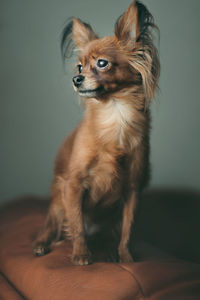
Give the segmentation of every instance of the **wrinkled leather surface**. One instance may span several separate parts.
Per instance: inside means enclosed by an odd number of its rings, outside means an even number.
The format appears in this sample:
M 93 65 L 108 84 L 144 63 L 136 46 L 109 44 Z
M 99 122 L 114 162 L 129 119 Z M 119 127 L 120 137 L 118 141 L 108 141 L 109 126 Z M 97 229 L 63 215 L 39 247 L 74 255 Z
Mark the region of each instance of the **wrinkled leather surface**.
M 70 242 L 61 243 L 55 247 L 53 251 L 45 256 L 37 258 L 33 256 L 31 244 L 36 234 L 43 223 L 47 207 L 46 201 L 40 200 L 33 197 L 26 197 L 28 198 L 7 205 L 1 212 L 0 217 L 0 271 L 2 275 L 0 278 L 0 299 L 7 300 L 18 300 L 22 299 L 39 300 L 81 300 L 85 299 L 90 300 L 96 299 L 103 300 L 132 300 L 136 299 L 165 300 L 182 300 L 186 299 L 191 300 L 200 300 L 200 264 L 177 259 L 166 254 L 151 247 L 147 244 L 141 244 L 142 249 L 141 253 L 139 245 L 138 250 L 140 260 L 134 263 L 127 264 L 107 263 L 100 262 L 87 266 L 73 266 L 70 261 L 70 257 L 72 249 Z
M 0 300 L 8 299 L 13 300 L 21 300 L 23 299 L 15 289 L 3 276 L 3 275 L 0 274 Z

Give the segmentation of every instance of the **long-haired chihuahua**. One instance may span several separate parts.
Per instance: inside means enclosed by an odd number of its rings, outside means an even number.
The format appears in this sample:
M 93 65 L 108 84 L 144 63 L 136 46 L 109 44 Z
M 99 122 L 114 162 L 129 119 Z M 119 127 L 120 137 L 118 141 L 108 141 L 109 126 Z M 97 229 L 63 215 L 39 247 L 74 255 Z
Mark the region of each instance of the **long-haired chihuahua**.
M 111 233 L 110 238 L 104 241 L 104 248 L 109 247 L 109 241 L 116 238 L 116 249 L 117 255 L 113 255 L 113 260 L 123 262 L 133 262 L 133 257 L 129 247 L 132 236 L 132 226 L 134 222 L 136 208 L 141 191 L 146 185 L 149 179 L 149 159 L 150 99 L 154 98 L 159 75 L 159 61 L 156 48 L 153 43 L 152 30 L 157 27 L 154 23 L 153 17 L 142 3 L 134 0 L 125 12 L 118 19 L 115 25 L 113 36 L 99 38 L 90 25 L 75 18 L 64 28 L 62 36 L 61 46 L 63 57 L 73 44 L 78 53 L 77 72 L 73 79 L 73 87 L 83 100 L 85 108 L 84 118 L 74 131 L 69 135 L 60 148 L 55 162 L 54 177 L 51 189 L 51 202 L 46 221 L 34 244 L 34 253 L 38 256 L 48 253 L 55 242 L 63 239 L 71 238 L 73 245 L 72 262 L 76 265 L 87 265 L 93 261 L 97 250 L 98 238 Z

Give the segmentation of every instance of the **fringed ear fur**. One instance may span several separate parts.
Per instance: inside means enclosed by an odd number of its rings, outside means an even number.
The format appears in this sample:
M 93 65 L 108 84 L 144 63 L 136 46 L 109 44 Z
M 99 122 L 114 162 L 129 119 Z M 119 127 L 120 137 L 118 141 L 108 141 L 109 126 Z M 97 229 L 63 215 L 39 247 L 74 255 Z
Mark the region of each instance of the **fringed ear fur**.
M 158 27 L 155 25 L 153 17 L 148 10 L 143 4 L 138 1 L 134 0 L 129 7 L 121 17 L 117 20 L 114 33 L 117 40 L 119 44 L 122 49 L 126 50 L 129 56 L 130 65 L 140 73 L 143 81 L 143 85 L 146 101 L 146 105 L 148 108 L 149 101 L 151 98 L 155 98 L 155 91 L 156 89 L 160 71 L 160 67 L 157 50 L 153 43 L 152 29 L 156 29 L 159 31 Z
M 69 21 L 67 25 L 64 27 L 61 38 L 61 52 L 63 59 L 64 59 L 71 56 L 73 52 L 73 51 L 77 47 L 80 52 L 86 45 L 86 44 L 93 40 L 98 38 L 98 37 L 90 25 L 84 22 L 83 22 L 79 19 L 73 18 L 73 19 Z
M 74 19 L 73 22 L 73 38 L 74 42 L 80 51 L 81 50 L 89 43 L 89 42 L 98 38 L 98 37 L 89 24 L 85 23 L 78 19 Z
M 75 46 L 72 39 L 72 32 L 73 24 L 73 20 L 68 20 L 67 24 L 64 28 L 61 35 L 61 53 L 63 61 L 67 58 L 71 57 Z
M 137 38 L 139 34 L 138 17 L 138 13 L 136 5 L 136 3 L 134 0 L 128 8 L 124 13 L 124 14 L 119 17 L 116 23 L 115 28 L 115 35 L 118 41 L 122 44 L 127 47 L 128 46 L 133 47 L 133 45 L 137 39 Z

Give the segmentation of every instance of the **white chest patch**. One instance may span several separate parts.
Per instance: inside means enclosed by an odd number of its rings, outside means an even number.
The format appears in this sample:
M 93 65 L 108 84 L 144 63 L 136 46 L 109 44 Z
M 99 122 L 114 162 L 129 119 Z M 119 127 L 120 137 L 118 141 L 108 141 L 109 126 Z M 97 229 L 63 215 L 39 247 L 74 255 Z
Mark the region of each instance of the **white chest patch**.
M 105 108 L 104 123 L 110 124 L 110 125 L 114 123 L 117 125 L 125 125 L 131 121 L 132 116 L 132 112 L 129 105 L 114 99 L 110 101 Z
M 128 104 L 118 100 L 112 99 L 104 106 L 100 116 L 99 115 L 100 120 L 99 120 L 102 126 L 102 130 L 100 134 L 102 137 L 108 134 L 110 139 L 115 138 L 120 145 L 123 143 L 124 138 L 126 134 L 126 130 L 131 123 L 131 122 L 133 118 L 133 112 L 131 108 Z

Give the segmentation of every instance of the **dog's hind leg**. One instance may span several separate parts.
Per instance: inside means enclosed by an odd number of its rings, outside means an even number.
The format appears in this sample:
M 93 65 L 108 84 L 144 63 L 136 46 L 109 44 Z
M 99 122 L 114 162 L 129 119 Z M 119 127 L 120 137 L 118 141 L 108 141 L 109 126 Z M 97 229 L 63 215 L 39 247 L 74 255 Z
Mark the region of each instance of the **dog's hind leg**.
M 64 220 L 64 213 L 62 203 L 63 190 L 62 179 L 57 178 L 59 179 L 52 184 L 52 202 L 51 202 L 47 217 L 44 225 L 40 231 L 33 244 L 33 251 L 36 256 L 41 256 L 47 254 L 51 249 L 52 244 L 58 242 L 61 238 Z

